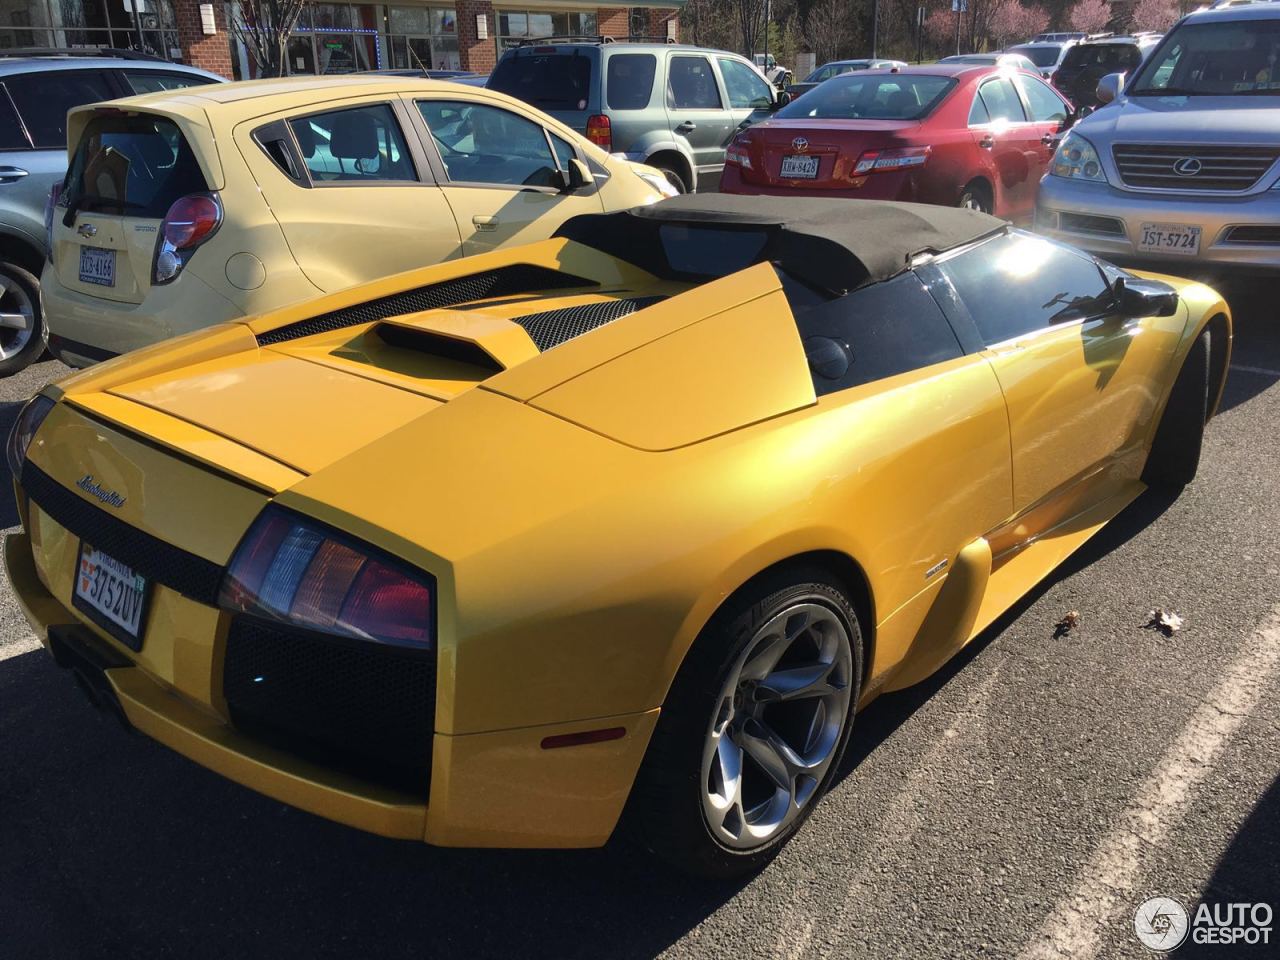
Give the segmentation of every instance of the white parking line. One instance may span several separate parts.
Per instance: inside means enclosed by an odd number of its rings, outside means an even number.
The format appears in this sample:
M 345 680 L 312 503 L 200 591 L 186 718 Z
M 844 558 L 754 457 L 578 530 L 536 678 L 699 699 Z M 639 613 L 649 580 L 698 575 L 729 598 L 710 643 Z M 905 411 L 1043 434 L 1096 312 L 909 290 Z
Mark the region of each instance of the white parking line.
M 1144 858 L 1152 855 L 1185 814 L 1194 790 L 1210 773 L 1220 752 L 1258 703 L 1280 664 L 1280 607 L 1276 607 L 1266 623 L 1242 647 L 1223 672 L 1219 682 L 1194 713 L 1143 784 L 1111 833 L 1102 841 L 1079 874 L 1074 890 L 1056 905 L 1019 956 L 1019 960 L 1089 960 L 1097 955 L 1105 931 L 1119 928 L 1137 906 L 1134 895 L 1145 868 Z
M 1231 364 L 1229 370 L 1271 377 L 1280 379 L 1280 370 L 1273 370 L 1266 368 L 1257 367 L 1245 365 Z
M 0 645 L 0 661 L 16 657 L 33 651 L 38 649 L 42 646 L 39 641 L 33 638 L 29 638 L 11 643 Z

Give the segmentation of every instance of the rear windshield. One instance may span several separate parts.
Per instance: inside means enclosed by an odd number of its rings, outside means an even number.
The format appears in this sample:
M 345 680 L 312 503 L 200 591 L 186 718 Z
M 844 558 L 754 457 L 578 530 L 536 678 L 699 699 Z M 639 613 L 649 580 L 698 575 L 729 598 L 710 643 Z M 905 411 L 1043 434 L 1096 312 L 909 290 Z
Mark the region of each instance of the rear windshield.
M 1105 73 L 1114 72 L 1125 72 L 1137 64 L 1141 57 L 1137 47 L 1131 44 L 1116 44 L 1098 44 L 1078 45 L 1071 48 L 1065 56 L 1062 66 L 1068 68 L 1097 68 Z
M 1280 95 L 1280 20 L 1247 20 L 1182 24 L 1158 49 L 1125 93 L 1137 96 L 1173 94 L 1192 95 Z
M 78 144 L 67 175 L 64 197 L 80 209 L 153 219 L 162 218 L 174 201 L 188 194 L 209 190 L 195 156 L 176 124 L 165 118 L 142 114 L 97 116 L 90 120 Z
M 562 54 L 515 55 L 504 57 L 496 68 L 487 84 L 488 88 L 516 97 L 534 106 L 549 110 L 583 110 L 588 108 L 592 70 L 592 58 L 578 53 Z
M 821 67 L 808 76 L 804 82 L 809 83 L 819 83 L 843 73 L 870 68 L 870 61 L 847 62 L 828 64 Z
M 659 227 L 659 237 L 667 263 L 671 270 L 680 275 L 703 277 L 721 277 L 741 270 L 753 264 L 762 252 L 768 240 L 768 234 L 763 230 L 695 227 L 682 224 L 664 224 Z
M 606 98 L 610 110 L 629 110 L 646 108 L 650 102 L 656 69 L 656 56 L 652 54 L 614 54 L 608 58 L 606 89 Z
M 958 83 L 953 77 L 891 74 L 887 75 L 849 75 L 832 79 L 778 111 L 775 116 L 781 119 L 867 119 L 916 120 L 927 116 Z
M 1057 63 L 1060 50 L 1059 46 L 1031 46 L 1015 46 L 1005 52 L 1011 54 L 1019 54 L 1028 58 L 1038 67 L 1050 67 Z

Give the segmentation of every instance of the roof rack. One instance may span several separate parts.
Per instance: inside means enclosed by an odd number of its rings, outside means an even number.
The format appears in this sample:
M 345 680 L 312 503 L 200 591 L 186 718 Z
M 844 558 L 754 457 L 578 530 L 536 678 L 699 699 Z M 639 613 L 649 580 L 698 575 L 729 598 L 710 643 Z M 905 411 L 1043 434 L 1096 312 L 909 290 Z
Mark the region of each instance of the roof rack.
M 11 48 L 0 50 L 0 58 L 47 57 L 107 57 L 128 60 L 167 62 L 163 57 L 130 49 L 109 47 L 87 48 L 24 47 L 26 48 Z
M 517 41 L 517 48 L 529 46 L 577 43 L 586 43 L 609 44 L 620 42 L 658 43 L 677 44 L 676 39 L 663 36 L 629 36 L 620 40 L 614 37 L 605 35 L 555 35 L 537 38 L 527 38 Z
M 1084 39 L 1087 41 L 1106 39 L 1115 37 L 1117 35 L 1112 31 L 1103 31 L 1105 32 L 1100 32 L 1088 34 Z

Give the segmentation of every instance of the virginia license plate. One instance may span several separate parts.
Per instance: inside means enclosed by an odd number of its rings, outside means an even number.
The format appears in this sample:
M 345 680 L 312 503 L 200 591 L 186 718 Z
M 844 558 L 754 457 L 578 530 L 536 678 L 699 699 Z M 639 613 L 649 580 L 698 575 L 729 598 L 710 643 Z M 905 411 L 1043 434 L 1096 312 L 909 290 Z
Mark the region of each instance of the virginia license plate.
M 79 277 L 82 282 L 105 286 L 113 286 L 115 269 L 115 250 L 81 246 L 80 251 L 80 260 Z
M 818 172 L 819 158 L 815 156 L 793 156 L 783 156 L 780 175 L 783 178 L 802 179 L 815 179 Z
M 141 629 L 148 588 L 147 580 L 128 566 L 82 541 L 80 549 L 73 596 L 75 606 L 88 614 L 92 619 L 127 645 L 136 650 L 141 648 Z
M 1202 227 L 1195 225 L 1159 223 L 1141 223 L 1138 252 L 1196 256 L 1199 252 Z

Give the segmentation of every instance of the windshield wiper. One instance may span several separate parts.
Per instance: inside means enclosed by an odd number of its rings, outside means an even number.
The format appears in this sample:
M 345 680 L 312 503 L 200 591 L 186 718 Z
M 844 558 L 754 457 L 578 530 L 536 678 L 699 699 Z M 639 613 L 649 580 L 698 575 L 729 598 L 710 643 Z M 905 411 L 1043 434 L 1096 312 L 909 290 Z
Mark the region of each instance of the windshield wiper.
M 79 194 L 68 202 L 67 209 L 62 220 L 63 226 L 72 227 L 75 222 L 76 214 L 83 208 L 90 204 L 101 204 L 136 209 L 144 207 L 144 204 L 115 198 L 110 198 L 92 194 Z

